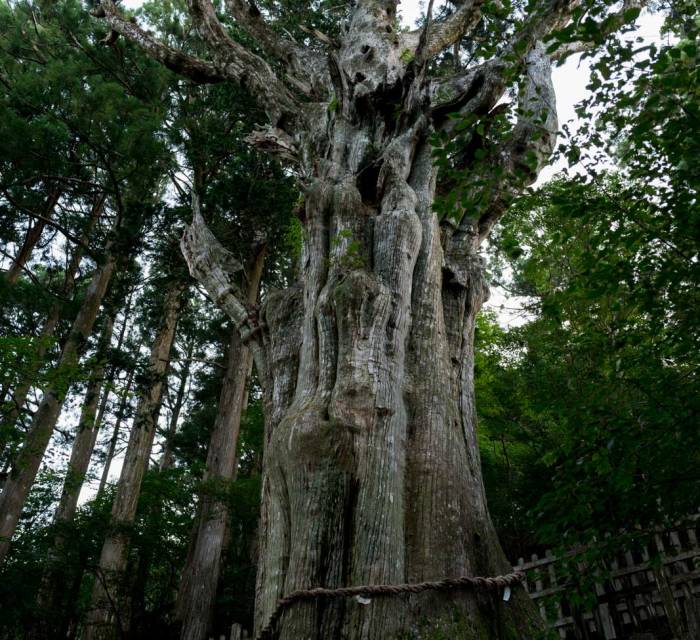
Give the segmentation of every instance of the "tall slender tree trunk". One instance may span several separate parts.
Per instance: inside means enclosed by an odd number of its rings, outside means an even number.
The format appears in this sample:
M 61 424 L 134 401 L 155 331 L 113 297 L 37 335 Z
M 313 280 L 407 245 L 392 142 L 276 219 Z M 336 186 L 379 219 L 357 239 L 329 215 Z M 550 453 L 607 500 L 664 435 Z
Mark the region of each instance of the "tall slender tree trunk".
M 45 571 L 37 596 L 37 608 L 39 612 L 28 636 L 33 639 L 51 638 L 69 612 L 61 601 L 64 590 L 62 576 L 68 574 L 65 564 L 66 542 L 64 526 L 73 520 L 77 508 L 78 500 L 87 472 L 99 425 L 97 421 L 98 403 L 105 373 L 105 359 L 110 345 L 116 311 L 106 317 L 95 354 L 95 363 L 89 378 L 63 487 L 58 506 L 54 518 L 54 524 L 57 528 L 52 547 L 48 555 Z
M 52 218 L 57 204 L 62 194 L 62 190 L 57 187 L 52 187 L 41 212 L 42 218 L 37 219 L 30 223 L 22 245 L 5 277 L 8 284 L 15 284 L 30 258 L 34 248 L 39 241 L 46 225 L 46 221 Z
M 139 393 L 139 401 L 111 515 L 111 527 L 103 545 L 91 600 L 91 607 L 86 620 L 84 632 L 85 640 L 120 637 L 124 634 L 129 616 L 124 590 L 124 573 L 127 566 L 130 529 L 134 521 L 143 478 L 147 469 L 158 420 L 163 390 L 178 318 L 186 285 L 181 282 L 174 282 L 166 293 L 160 325 L 156 333 L 152 347 L 145 381 Z
M 115 455 L 122 423 L 126 415 L 130 394 L 135 372 L 135 367 L 132 367 L 129 371 L 122 391 L 119 405 L 115 417 L 115 421 L 106 456 L 100 481 L 97 494 L 98 497 L 103 494 L 109 475 L 110 468 Z
M 173 440 L 176 435 L 180 416 L 184 403 L 187 386 L 189 379 L 191 367 L 191 360 L 194 348 L 194 338 L 192 337 L 188 342 L 185 353 L 185 360 L 179 375 L 179 383 L 175 398 L 171 408 L 171 414 L 168 427 L 165 438 L 164 447 L 159 465 L 159 469 L 163 471 L 168 469 L 172 466 L 174 459 L 172 447 L 173 447 Z
M 112 335 L 114 320 L 112 316 L 107 318 L 105 323 L 96 354 L 96 362 L 91 374 L 82 407 L 76 435 L 72 448 L 66 476 L 61 496 L 55 518 L 55 523 L 63 523 L 71 521 L 75 514 L 80 493 L 84 482 L 99 428 L 97 420 L 98 404 L 104 381 L 105 373 L 105 364 L 104 360 Z
M 163 453 L 158 464 L 158 474 L 168 471 L 174 463 L 173 447 L 173 439 L 177 431 L 180 416 L 184 403 L 191 367 L 191 359 L 195 343 L 194 336 L 191 336 L 185 350 L 186 358 L 178 375 L 179 382 L 175 398 L 171 408 L 171 413 L 165 437 Z M 146 591 L 150 570 L 155 550 L 154 545 L 150 544 L 142 548 L 138 558 L 136 574 L 131 593 L 129 610 L 130 618 L 128 622 L 130 631 L 139 633 L 139 626 L 145 617 L 146 605 Z M 148 517 L 154 521 L 159 521 L 163 510 L 163 503 L 157 500 L 151 507 L 151 512 Z
M 111 380 L 116 372 L 112 366 L 108 379 L 106 379 L 106 360 L 110 346 L 118 308 L 113 302 L 113 309 L 106 319 L 95 354 L 95 364 L 89 380 L 75 439 L 72 448 L 67 473 L 55 518 L 57 524 L 70 522 L 74 518 L 80 493 L 82 489 L 101 425 L 109 396 Z M 124 342 L 131 303 L 130 297 L 124 310 L 124 321 L 120 329 L 115 350 L 120 350 Z M 102 393 L 102 398 L 98 406 L 98 400 Z
M 32 365 L 19 382 L 11 396 L 8 410 L 3 412 L 3 427 L 7 432 L 14 427 L 25 405 L 29 391 L 36 382 L 38 372 L 44 363 L 50 342 L 54 336 L 61 317 L 62 304 L 60 300 L 55 300 L 51 306 L 48 316 L 37 339 L 37 348 Z M 75 246 L 66 269 L 60 295 L 65 298 L 71 295 L 75 286 L 75 281 L 84 252 L 83 245 L 87 243 L 104 208 L 105 194 L 100 194 L 93 205 L 88 221 L 81 235 L 81 244 Z M 0 452 L 4 449 L 6 443 L 0 442 Z
M 214 607 L 229 519 L 230 515 L 225 501 L 205 489 L 201 495 L 198 507 L 196 528 L 182 575 L 177 602 L 177 616 L 181 623 L 181 640 L 200 640 L 207 639 Z M 233 480 L 235 473 L 236 450 L 242 412 L 246 401 L 252 360 L 252 355 L 246 345 L 242 344 L 238 330 L 234 329 L 230 341 L 226 371 L 224 377 L 214 427 L 211 434 L 204 477 L 203 481 L 215 487 Z M 263 248 L 254 259 L 248 274 L 247 302 L 253 306 L 258 298 L 265 253 Z
M 6 482 L 0 500 L 0 564 L 6 556 L 24 504 L 58 420 L 69 385 L 66 381 L 60 381 L 64 374 L 69 374 L 76 367 L 90 335 L 99 309 L 116 267 L 116 256 L 108 250 L 104 263 L 98 266 L 87 289 L 82 306 L 72 326 L 55 369 L 57 382 L 45 389 L 41 403 L 35 413 L 23 446 L 16 459 L 10 476 Z

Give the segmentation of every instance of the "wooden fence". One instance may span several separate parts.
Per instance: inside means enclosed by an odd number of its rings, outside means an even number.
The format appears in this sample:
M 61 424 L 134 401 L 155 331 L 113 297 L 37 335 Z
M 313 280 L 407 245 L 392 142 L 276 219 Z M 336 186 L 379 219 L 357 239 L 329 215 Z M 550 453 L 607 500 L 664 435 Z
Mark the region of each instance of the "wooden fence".
M 530 579 L 525 586 L 538 605 L 542 616 L 558 633 L 561 640 L 608 640 L 612 639 L 665 640 L 700 640 L 700 553 L 698 521 L 690 527 L 657 534 L 651 549 L 644 547 L 639 554 L 626 553 L 610 562 L 608 576 L 595 586 L 597 604 L 592 611 L 577 612 L 568 605 L 564 586 L 557 576 L 557 559 L 548 551 L 542 559 L 534 554 L 529 562 L 520 557 L 516 568 L 527 572 Z M 546 605 L 548 599 L 554 602 L 554 620 Z M 650 558 L 660 556 L 661 562 L 652 563 Z
M 557 558 L 549 551 L 540 559 L 535 553 L 528 562 L 521 557 L 514 569 L 527 572 L 529 578 L 525 586 L 539 607 L 541 615 L 563 640 L 700 640 L 700 521 L 696 520 L 691 527 L 657 534 L 651 549 L 645 547 L 638 555 L 628 552 L 612 561 L 609 567 L 609 576 L 595 586 L 597 604 L 592 611 L 577 612 L 570 607 L 566 598 L 566 585 L 562 583 L 557 574 Z M 239 624 L 234 624 L 228 637 L 220 636 L 219 640 L 244 640 L 249 637 Z M 548 600 L 554 604 L 554 620 L 547 605 Z M 661 563 L 651 563 L 651 557 L 661 557 Z

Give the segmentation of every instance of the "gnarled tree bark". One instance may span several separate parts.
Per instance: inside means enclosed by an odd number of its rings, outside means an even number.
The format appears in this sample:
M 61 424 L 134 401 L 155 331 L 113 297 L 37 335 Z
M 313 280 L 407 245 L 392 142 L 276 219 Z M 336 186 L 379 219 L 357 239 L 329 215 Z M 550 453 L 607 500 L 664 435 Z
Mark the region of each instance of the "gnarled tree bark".
M 395 31 L 397 0 L 357 0 L 350 5 L 326 58 L 305 50 L 307 78 L 296 77 L 300 55 L 296 43 L 279 35 L 283 45 L 272 45 L 268 26 L 249 3 L 228 0 L 227 7 L 234 18 L 276 58 L 291 78 L 289 87 L 269 81 L 270 68 L 254 59 L 243 76 L 231 60 L 247 65 L 238 45 L 232 46 L 209 0 L 189 0 L 190 12 L 214 62 L 188 60 L 177 70 L 201 81 L 214 68 L 211 80 L 238 82 L 259 100 L 269 117 L 269 127 L 252 135 L 250 142 L 294 165 L 304 189 L 304 240 L 298 285 L 269 297 L 260 315 L 246 303 L 230 272 L 231 259 L 204 226 L 194 198 L 195 217 L 182 242 L 191 272 L 240 328 L 242 339 L 250 344 L 264 392 L 266 423 L 260 552 L 256 598 L 256 628 L 264 627 L 280 598 L 297 589 L 422 581 L 462 575 L 496 575 L 510 570 L 488 515 L 477 444 L 473 378 L 475 317 L 488 294 L 478 249 L 515 194 L 533 181 L 553 150 L 557 129 L 550 60 L 544 43 L 553 31 L 569 23 L 577 0 L 541 0 L 530 5 L 494 59 L 477 63 L 451 77 L 430 77 L 429 62 L 442 50 L 471 35 L 483 3 L 465 1 L 444 21 L 429 20 L 422 31 L 402 34 Z M 506 603 L 477 592 L 376 599 L 369 604 L 339 600 L 298 603 L 283 614 L 277 635 L 284 640 L 371 640 L 413 637 L 497 638 L 531 638 L 540 624 L 522 588 Z M 458 121 L 474 122 L 470 143 L 446 160 L 466 177 L 455 188 L 481 205 L 459 208 L 440 221 L 433 210 L 438 174 L 429 139 L 438 131 L 459 145 Z M 480 130 L 516 78 L 520 84 L 518 115 L 507 140 L 491 151 Z M 155 59 L 171 54 L 119 23 L 113 2 L 101 2 L 112 28 L 137 42 Z

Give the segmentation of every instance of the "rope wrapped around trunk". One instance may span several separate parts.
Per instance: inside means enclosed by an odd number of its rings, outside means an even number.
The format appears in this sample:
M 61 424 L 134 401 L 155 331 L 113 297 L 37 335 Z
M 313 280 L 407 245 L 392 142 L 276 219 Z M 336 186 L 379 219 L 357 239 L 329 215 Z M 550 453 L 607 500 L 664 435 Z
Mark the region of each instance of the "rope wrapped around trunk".
M 299 602 L 314 600 L 320 598 L 338 598 L 362 596 L 369 597 L 398 595 L 407 593 L 414 594 L 432 590 L 439 591 L 446 591 L 465 588 L 488 590 L 503 590 L 509 587 L 522 582 L 525 578 L 525 574 L 521 572 L 515 572 L 495 577 L 468 577 L 448 578 L 437 581 L 431 581 L 393 585 L 372 585 L 332 588 L 314 588 L 306 590 L 296 590 L 278 601 L 277 606 L 266 625 L 257 636 L 256 640 L 271 640 L 276 626 L 285 610 Z

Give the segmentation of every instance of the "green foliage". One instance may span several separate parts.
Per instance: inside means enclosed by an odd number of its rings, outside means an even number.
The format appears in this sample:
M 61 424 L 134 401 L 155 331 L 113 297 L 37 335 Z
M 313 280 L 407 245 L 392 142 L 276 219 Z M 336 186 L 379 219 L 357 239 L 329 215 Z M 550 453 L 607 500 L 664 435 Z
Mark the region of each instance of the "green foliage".
M 699 252 L 694 230 L 660 212 L 655 205 L 639 197 L 637 185 L 611 175 L 592 185 L 579 181 L 556 181 L 520 201 L 498 237 L 502 263 L 512 269 L 515 290 L 528 298 L 529 323 L 505 332 L 482 320 L 477 335 L 483 346 L 477 365 L 479 409 L 485 428 L 481 436 L 485 470 L 496 521 L 517 543 L 583 551 L 568 562 L 571 579 L 580 586 L 579 605 L 590 593 L 595 574 L 621 549 L 637 549 L 650 540 L 656 527 L 668 527 L 694 514 L 700 501 L 698 474 L 700 435 L 697 428 L 700 392 L 697 327 L 692 319 L 700 315 L 696 261 L 686 257 Z M 584 573 L 576 563 L 583 561 L 590 569 Z
M 579 129 L 559 149 L 585 170 L 586 176 L 553 182 L 517 202 L 494 241 L 497 252 L 491 266 L 496 277 L 509 281 L 509 293 L 524 296 L 528 322 L 505 332 L 483 318 L 477 333 L 482 348 L 477 360 L 477 395 L 483 428 L 481 435 L 486 481 L 495 520 L 514 556 L 538 546 L 580 551 L 561 564 L 562 578 L 569 578 L 573 586 L 566 596 L 574 606 L 586 607 L 593 591 L 591 582 L 607 575 L 610 559 L 622 550 L 637 551 L 651 540 L 653 531 L 687 519 L 700 505 L 698 469 L 699 334 L 696 319 L 700 314 L 698 166 L 698 110 L 697 23 L 680 17 L 689 15 L 687 3 L 678 2 L 667 27 L 682 37 L 661 47 L 611 38 L 594 66 L 590 97 L 578 107 Z M 619 166 L 611 175 L 601 171 L 613 158 Z M 578 26 L 560 41 L 570 41 Z
M 453 123 L 448 134 L 445 130 L 433 135 L 431 140 L 434 163 L 440 170 L 440 187 L 432 206 L 439 217 L 457 226 L 465 216 L 477 220 L 485 212 L 494 192 L 502 192 L 507 202 L 509 189 L 519 184 L 523 177 L 522 173 L 506 176 L 500 166 L 492 161 L 499 152 L 500 146 L 514 130 L 510 110 L 498 108 L 485 115 L 470 114 L 466 116 L 456 113 L 447 115 Z
M 409 64 L 414 58 L 415 56 L 414 52 L 409 49 L 405 49 L 401 54 L 400 57 L 401 61 L 405 64 Z
M 82 579 L 87 567 L 95 564 L 106 531 L 111 503 L 111 495 L 105 495 L 102 500 L 93 503 L 79 510 L 74 521 L 59 528 L 52 526 L 50 516 L 61 487 L 61 475 L 51 471 L 45 471 L 40 473 L 25 508 L 11 558 L 3 567 L 0 583 L 0 600 L 3 606 L 3 615 L 0 621 L 0 638 L 21 638 L 40 620 L 62 620 L 64 631 L 70 623 L 75 623 L 74 612 L 86 606 L 89 595 L 89 580 Z M 38 608 L 36 601 L 36 594 L 47 567 L 47 558 L 57 533 L 63 535 L 64 543 L 61 555 L 54 558 L 51 567 L 57 571 L 63 587 L 59 601 L 50 606 Z
M 126 324 L 124 345 L 108 354 L 108 371 L 136 370 L 136 384 L 140 379 L 139 341 L 148 341 L 159 318 L 155 312 L 167 281 L 189 277 L 177 246 L 184 224 L 191 216 L 188 200 L 162 202 L 168 172 L 180 169 L 176 160 L 185 159 L 184 172 L 192 171 L 201 186 L 206 182 L 205 208 L 215 230 L 236 254 L 245 253 L 254 242 L 267 241 L 273 256 L 271 281 L 285 281 L 289 261 L 275 257 L 276 243 L 283 246 L 295 192 L 276 164 L 257 157 L 244 146 L 243 135 L 256 115 L 231 87 L 201 88 L 175 85 L 174 77 L 122 38 L 108 48 L 99 42 L 107 35 L 103 24 L 90 18 L 81 2 L 64 0 L 56 3 L 15 2 L 0 11 L 0 79 L 5 90 L 0 97 L 0 230 L 9 258 L 15 255 L 27 228 L 28 215 L 42 210 L 52 189 L 61 189 L 55 219 L 72 238 L 67 245 L 49 226 L 26 268 L 29 274 L 11 286 L 0 276 L 0 353 L 2 397 L 25 377 L 31 381 L 32 398 L 50 383 L 62 393 L 76 386 L 95 362 L 89 357 L 69 370 L 50 368 L 82 299 L 93 268 L 102 260 L 107 242 L 122 261 L 108 298 L 119 309 L 135 290 L 132 316 L 120 318 L 119 329 Z M 13 614 L 0 616 L 0 637 L 19 637 L 37 621 L 47 619 L 61 637 L 84 616 L 111 511 L 112 490 L 83 504 L 73 522 L 56 527 L 50 519 L 64 480 L 66 438 L 70 444 L 73 395 L 64 412 L 68 427 L 52 443 L 46 461 L 48 469 L 36 483 L 25 508 L 8 562 L 2 568 L 0 608 Z M 141 492 L 136 522 L 125 530 L 130 540 L 128 586 L 134 605 L 133 636 L 168 637 L 170 617 L 193 522 L 211 419 L 198 435 L 196 447 L 176 447 L 176 466 L 163 473 L 148 471 Z M 243 427 L 240 486 L 232 488 L 230 502 L 248 536 L 255 532 L 260 481 L 247 479 L 260 468 L 262 437 L 261 418 L 250 418 Z M 192 321 L 192 312 L 202 312 L 191 299 L 178 330 L 196 340 L 195 358 L 207 359 L 207 349 L 230 331 L 215 314 L 210 323 Z M 104 212 L 85 242 L 85 252 L 72 297 L 65 289 L 65 268 L 99 195 L 106 194 Z M 57 603 L 38 611 L 35 602 L 41 579 L 54 567 L 66 585 Z M 236 548 L 229 556 L 244 563 L 225 570 L 247 576 L 243 591 L 233 593 L 250 617 L 253 563 Z M 37 359 L 38 333 L 57 303 L 60 308 L 58 327 L 43 361 Z M 0 450 L 4 469 L 23 439 L 24 430 L 3 425 Z M 185 36 L 178 23 L 161 4 L 159 15 L 177 39 Z M 66 540 L 59 559 L 46 562 L 57 535 Z M 218 402 L 218 391 L 208 398 L 211 418 Z M 231 622 L 230 607 L 220 613 L 222 627 Z M 119 400 L 107 402 L 107 415 L 114 412 Z M 130 426 L 130 409 L 126 411 L 121 430 Z M 124 395 L 120 383 L 111 386 Z M 117 234 L 110 229 L 118 221 Z
M 687 233 L 698 228 L 698 191 L 699 163 L 700 77 L 698 61 L 698 46 L 700 30 L 697 20 L 690 19 L 698 12 L 695 3 L 684 0 L 673 0 L 666 26 L 670 39 L 664 44 L 648 43 L 642 38 L 621 40 L 612 39 L 607 43 L 604 54 L 595 61 L 589 87 L 592 91 L 591 96 L 577 106 L 577 114 L 583 122 L 578 131 L 561 150 L 574 162 L 581 162 L 591 175 L 596 176 L 598 164 L 612 157 L 616 158 L 626 176 L 636 183 L 639 198 L 653 201 L 659 213 L 682 221 Z M 594 121 L 590 115 L 594 112 L 599 115 Z
M 366 259 L 364 253 L 362 244 L 358 239 L 354 237 L 352 231 L 348 229 L 344 229 L 331 239 L 331 247 L 333 251 L 338 252 L 331 260 L 340 268 L 344 270 L 351 271 L 357 269 L 362 269 L 366 264 Z

